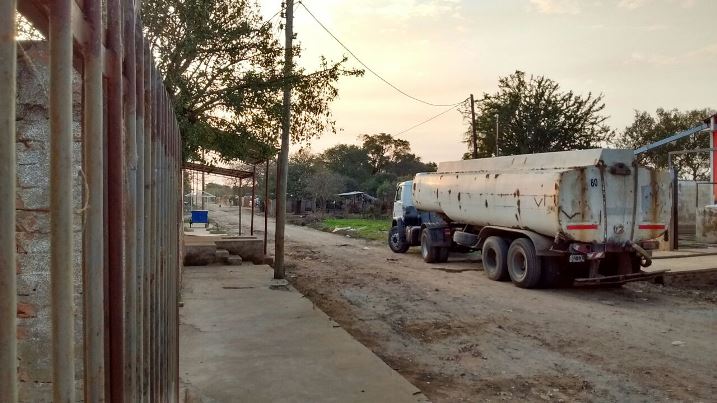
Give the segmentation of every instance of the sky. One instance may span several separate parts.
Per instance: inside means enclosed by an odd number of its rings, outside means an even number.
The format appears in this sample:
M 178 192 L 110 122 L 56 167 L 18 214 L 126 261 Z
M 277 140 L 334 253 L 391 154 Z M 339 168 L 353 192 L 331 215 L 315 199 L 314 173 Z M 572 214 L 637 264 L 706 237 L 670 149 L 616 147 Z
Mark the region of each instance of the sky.
M 603 94 L 610 126 L 621 131 L 632 122 L 635 110 L 655 111 L 658 107 L 683 109 L 717 107 L 717 0 L 303 0 L 309 9 L 346 45 L 373 70 L 410 95 L 436 104 L 452 104 L 467 98 L 472 92 L 478 99 L 482 94 L 496 92 L 498 79 L 519 70 L 548 77 L 579 94 Z M 424 105 L 400 94 L 367 71 L 363 78 L 341 78 L 338 84 L 340 98 L 331 105 L 339 133 L 323 135 L 311 143 L 312 151 L 318 152 L 340 143 L 359 143 L 358 136 L 364 133 L 397 133 L 448 109 Z M 425 161 L 458 160 L 467 149 L 462 140 L 468 125 L 457 111 L 450 112 L 399 137 L 410 141 L 412 150 Z M 336 61 L 347 54 L 300 6 L 296 6 L 294 31 L 304 50 L 299 63 L 309 69 L 316 66 L 321 54 Z M 258 0 L 266 20 L 280 9 L 281 0 Z M 348 66 L 361 67 L 355 59 L 350 58 Z M 292 153 L 302 145 L 292 145 Z

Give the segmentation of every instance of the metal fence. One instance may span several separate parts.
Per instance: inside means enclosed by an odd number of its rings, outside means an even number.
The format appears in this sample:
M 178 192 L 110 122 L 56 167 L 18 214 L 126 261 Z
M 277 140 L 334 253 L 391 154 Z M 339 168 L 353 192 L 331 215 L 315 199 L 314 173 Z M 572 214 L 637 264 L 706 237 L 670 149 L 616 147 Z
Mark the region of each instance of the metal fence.
M 181 221 L 181 139 L 171 100 L 152 61 L 152 53 L 144 39 L 137 2 L 126 0 L 0 0 L 0 394 L 1 402 L 18 400 L 16 325 L 17 296 L 15 223 L 16 176 L 15 133 L 16 61 L 15 12 L 19 12 L 49 39 L 50 78 L 49 95 L 50 125 L 50 249 L 52 376 L 53 400 L 61 403 L 79 400 L 75 394 L 74 311 L 81 312 L 84 334 L 84 400 L 90 402 L 178 401 L 178 297 Z M 72 79 L 73 69 L 82 73 L 83 167 L 86 183 L 83 205 L 82 307 L 73 307 L 72 216 Z M 108 24 L 103 26 L 103 13 Z

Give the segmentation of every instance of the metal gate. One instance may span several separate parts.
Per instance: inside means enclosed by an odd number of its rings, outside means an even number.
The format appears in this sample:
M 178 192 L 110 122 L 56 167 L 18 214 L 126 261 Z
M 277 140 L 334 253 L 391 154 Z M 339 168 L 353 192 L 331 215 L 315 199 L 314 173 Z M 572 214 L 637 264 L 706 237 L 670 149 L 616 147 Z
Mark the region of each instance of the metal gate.
M 50 205 L 51 362 L 53 401 L 74 402 L 80 397 L 75 395 L 74 311 L 81 312 L 83 335 L 84 401 L 178 401 L 178 296 L 181 224 L 181 139 L 171 100 L 153 63 L 151 50 L 143 37 L 137 2 L 126 0 L 0 0 L 0 389 L 0 400 L 13 402 L 18 400 L 17 313 L 15 206 L 17 167 L 15 145 L 16 59 L 15 16 L 18 11 L 49 39 Z M 72 70 L 80 71 L 82 82 L 83 169 L 86 186 L 83 199 L 82 307 L 74 307 L 72 214 Z

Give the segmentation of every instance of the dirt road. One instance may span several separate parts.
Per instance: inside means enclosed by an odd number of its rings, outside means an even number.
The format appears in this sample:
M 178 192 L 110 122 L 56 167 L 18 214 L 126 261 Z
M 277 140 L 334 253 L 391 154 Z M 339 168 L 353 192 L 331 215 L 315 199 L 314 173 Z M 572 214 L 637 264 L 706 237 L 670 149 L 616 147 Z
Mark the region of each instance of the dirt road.
M 415 250 L 403 255 L 394 254 L 382 243 L 354 239 L 298 226 L 290 226 L 286 229 L 289 277 L 294 285 L 332 318 L 418 387 L 434 402 L 477 401 L 646 401 L 714 401 L 717 391 L 717 301 L 714 292 L 680 290 L 636 282 L 619 288 L 599 289 L 524 290 L 507 283 L 492 282 L 483 276 L 480 263 L 460 256 L 451 258 L 445 265 L 425 264 Z M 209 213 L 226 226 L 237 228 L 237 210 L 224 208 Z M 249 213 L 244 216 L 244 224 L 248 226 Z

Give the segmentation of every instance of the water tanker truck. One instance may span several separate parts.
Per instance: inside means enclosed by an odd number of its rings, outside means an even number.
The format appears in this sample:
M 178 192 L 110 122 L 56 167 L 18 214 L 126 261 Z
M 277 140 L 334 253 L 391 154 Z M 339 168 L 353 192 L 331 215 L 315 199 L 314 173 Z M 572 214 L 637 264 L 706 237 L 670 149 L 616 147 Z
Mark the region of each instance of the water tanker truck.
M 659 238 L 665 236 L 671 208 L 672 181 L 669 173 L 639 165 L 632 150 L 606 149 L 585 150 L 506 156 L 439 163 L 437 172 L 416 174 L 413 180 L 398 184 L 391 229 L 388 238 L 389 247 L 396 253 L 404 253 L 412 246 L 420 246 L 423 259 L 430 263 L 445 262 L 451 250 L 480 251 L 485 274 L 492 280 L 510 280 L 519 287 L 553 286 L 566 280 L 576 284 L 616 284 L 650 278 L 662 272 L 641 270 L 651 264 L 651 251 L 659 247 Z

